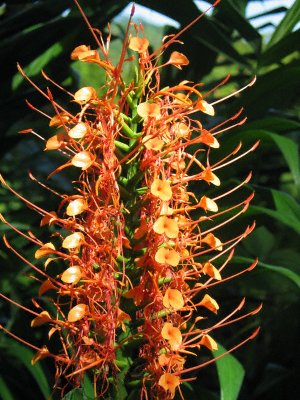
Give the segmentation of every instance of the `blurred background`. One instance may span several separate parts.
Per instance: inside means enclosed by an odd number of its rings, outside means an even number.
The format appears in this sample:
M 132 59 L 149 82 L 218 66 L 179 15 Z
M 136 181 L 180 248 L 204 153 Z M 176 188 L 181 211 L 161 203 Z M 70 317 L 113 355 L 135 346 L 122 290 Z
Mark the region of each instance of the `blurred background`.
M 247 297 L 247 307 L 251 310 L 263 302 L 263 309 L 259 314 L 223 332 L 218 332 L 216 338 L 225 348 L 230 348 L 247 336 L 257 326 L 261 327 L 259 337 L 236 351 L 233 370 L 223 364 L 199 370 L 197 383 L 184 387 L 184 393 L 188 399 L 257 400 L 283 400 L 300 398 L 299 380 L 300 366 L 300 320 L 299 316 L 300 302 L 300 214 L 299 193 L 300 181 L 298 144 L 300 140 L 300 0 L 222 0 L 216 9 L 210 11 L 181 38 L 185 46 L 175 45 L 171 50 L 181 51 L 189 57 L 190 64 L 181 71 L 170 67 L 162 77 L 162 86 L 171 85 L 185 79 L 204 83 L 203 93 L 208 92 L 229 73 L 230 80 L 207 98 L 212 102 L 247 84 L 256 76 L 256 84 L 239 95 L 217 106 L 217 115 L 214 124 L 231 116 L 242 107 L 248 122 L 221 137 L 222 145 L 216 156 L 217 160 L 232 150 L 240 140 L 247 149 L 259 138 L 260 146 L 256 152 L 222 171 L 221 179 L 225 187 L 245 178 L 250 169 L 254 174 L 244 193 L 255 192 L 255 197 L 247 213 L 228 229 L 228 236 L 255 220 L 258 228 L 238 247 L 237 256 L 230 267 L 232 273 L 246 267 L 258 256 L 259 262 L 255 270 L 217 289 L 214 293 L 225 312 L 233 309 L 243 297 Z M 55 169 L 60 161 L 57 155 L 43 152 L 44 144 L 30 135 L 17 134 L 21 130 L 31 128 L 43 136 L 52 136 L 47 120 L 29 109 L 25 103 L 26 99 L 37 108 L 47 111 L 49 107 L 44 98 L 20 76 L 15 65 L 19 62 L 30 78 L 44 90 L 50 83 L 41 76 L 41 68 L 54 80 L 72 92 L 84 85 L 99 87 L 104 77 L 95 66 L 70 61 L 70 52 L 81 43 L 94 47 L 93 39 L 72 0 L 10 0 L 0 4 L 0 101 L 1 119 L 0 141 L 1 174 L 18 192 L 48 210 L 56 209 L 57 200 L 28 177 L 27 170 L 45 182 L 48 173 Z M 0 395 L 4 400 L 33 399 L 47 399 L 51 392 L 53 369 L 51 362 L 44 361 L 33 367 L 29 366 L 33 352 L 2 333 L 0 339 Z M 158 47 L 163 36 L 176 32 L 209 7 L 214 1 L 168 0 L 137 1 L 134 21 L 144 23 L 146 34 L 153 48 Z M 37 298 L 37 284 L 29 277 L 31 270 L 0 243 L 0 292 L 29 308 L 35 298 L 42 304 L 47 298 Z M 124 0 L 82 0 L 80 2 L 92 25 L 106 32 L 106 25 L 110 21 L 112 32 L 111 58 L 118 60 L 131 2 Z M 42 238 L 45 231 L 39 232 L 39 217 L 4 188 L 0 186 L 0 212 L 20 230 L 31 230 Z M 41 329 L 31 330 L 29 315 L 7 302 L 1 302 L 0 309 L 1 324 L 25 339 L 40 345 L 47 342 L 47 333 Z M 35 248 L 21 237 L 17 237 L 5 224 L 0 224 L 0 233 L 6 235 L 14 246 L 32 260 Z M 67 192 L 71 187 L 66 175 L 60 174 L 51 180 L 51 186 L 57 190 Z M 66 101 L 60 91 L 53 89 L 57 100 Z M 228 382 L 233 386 L 230 393 Z

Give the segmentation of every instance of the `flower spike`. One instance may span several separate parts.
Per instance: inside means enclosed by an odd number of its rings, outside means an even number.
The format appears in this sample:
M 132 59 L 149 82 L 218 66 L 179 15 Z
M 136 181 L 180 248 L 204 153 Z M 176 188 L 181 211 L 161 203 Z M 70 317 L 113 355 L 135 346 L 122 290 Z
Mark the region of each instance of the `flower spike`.
M 260 308 L 243 313 L 244 299 L 224 317 L 222 299 L 212 294 L 211 288 L 252 270 L 258 261 L 242 270 L 230 272 L 230 266 L 236 246 L 253 231 L 254 224 L 232 235 L 230 225 L 246 212 L 253 195 L 245 194 L 251 173 L 241 183 L 227 184 L 219 171 L 239 162 L 257 147 L 258 142 L 243 151 L 241 143 L 224 155 L 218 156 L 224 136 L 233 128 L 246 122 L 241 109 L 224 121 L 218 114 L 218 105 L 253 84 L 254 80 L 241 89 L 221 99 L 213 100 L 212 94 L 229 80 L 229 76 L 208 92 L 202 92 L 203 84 L 184 80 L 172 86 L 161 87 L 161 72 L 165 67 L 182 69 L 190 63 L 185 54 L 172 48 L 173 44 L 181 44 L 179 37 L 206 14 L 201 14 L 178 33 L 164 38 L 160 47 L 153 52 L 142 25 L 131 23 L 136 9 L 132 6 L 119 59 L 115 64 L 110 57 L 111 32 L 109 26 L 107 37 L 92 27 L 78 1 L 74 0 L 95 41 L 95 47 L 79 43 L 71 53 L 71 59 L 93 65 L 106 77 L 98 87 L 87 85 L 71 93 L 42 72 L 49 89 L 42 89 L 18 66 L 20 73 L 49 104 L 52 111 L 45 113 L 28 102 L 30 108 L 46 119 L 47 138 L 28 128 L 20 133 L 31 133 L 43 141 L 48 154 L 57 151 L 65 159 L 48 176 L 49 184 L 42 183 L 29 172 L 30 179 L 59 199 L 56 207 L 46 211 L 16 191 L 0 176 L 0 183 L 28 207 L 39 215 L 40 229 L 49 232 L 48 239 L 38 239 L 46 236 L 23 231 L 0 215 L 0 220 L 34 247 L 31 261 L 12 246 L 5 236 L 3 244 L 33 271 L 30 276 L 39 283 L 38 296 L 49 298 L 47 302 L 33 299 L 33 311 L 0 294 L 2 298 L 31 315 L 31 328 L 48 327 L 49 344 L 39 347 L 26 342 L 0 325 L 3 331 L 36 351 L 32 364 L 48 357 L 56 364 L 56 387 L 66 379 L 66 386 L 80 386 L 86 373 L 93 377 L 94 397 L 98 399 L 114 398 L 119 386 L 125 382 L 122 392 L 136 385 L 139 399 L 172 399 L 178 394 L 183 399 L 180 384 L 196 379 L 190 373 L 215 361 L 219 356 L 199 364 L 204 346 L 212 352 L 218 348 L 215 331 L 254 315 Z M 51 188 L 51 177 L 68 169 L 76 176 L 70 181 L 71 193 L 59 192 Z M 130 64 L 135 72 L 131 80 L 124 79 L 123 64 Z M 69 98 L 69 105 L 62 105 L 56 98 L 57 89 Z M 230 349 L 229 353 L 257 336 L 257 331 Z M 60 349 L 51 351 L 53 338 L 61 343 Z M 170 50 L 167 62 L 163 63 L 160 58 L 166 50 Z M 210 8 L 219 4 L 216 0 Z

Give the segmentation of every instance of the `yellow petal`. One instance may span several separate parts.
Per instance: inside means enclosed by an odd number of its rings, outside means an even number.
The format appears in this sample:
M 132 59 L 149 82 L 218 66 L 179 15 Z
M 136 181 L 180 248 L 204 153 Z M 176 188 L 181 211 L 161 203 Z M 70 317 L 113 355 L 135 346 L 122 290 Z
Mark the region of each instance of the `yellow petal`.
M 213 350 L 217 350 L 218 348 L 218 346 L 214 339 L 210 336 L 208 335 L 204 335 L 199 343 L 200 344 L 206 346 L 208 349 Z
M 218 211 L 218 206 L 216 202 L 209 198 L 205 196 L 202 196 L 201 200 L 200 198 L 199 206 L 203 208 L 205 211 L 209 211 L 216 212 Z
M 62 244 L 62 247 L 68 249 L 76 249 L 81 246 L 84 242 L 84 237 L 83 233 L 79 232 L 76 232 L 70 235 L 65 238 Z
M 80 122 L 73 127 L 73 128 L 68 131 L 68 135 L 72 138 L 74 139 L 78 139 L 82 138 L 87 134 L 88 130 L 88 126 L 87 124 L 83 122 Z
M 72 266 L 70 267 L 64 271 L 61 277 L 61 280 L 65 283 L 72 284 L 76 284 L 81 279 L 82 275 L 82 274 L 81 270 L 79 266 Z
M 144 53 L 147 49 L 149 45 L 149 41 L 145 38 L 135 37 L 131 37 L 129 41 L 129 45 L 128 46 L 130 50 L 136 51 L 139 53 Z
M 187 57 L 183 54 L 179 52 L 175 51 L 174 50 L 171 54 L 168 64 L 171 64 L 175 66 L 180 69 L 181 69 L 181 66 L 184 66 L 189 64 L 189 61 Z
M 38 316 L 31 321 L 31 327 L 37 327 L 42 325 L 50 321 L 52 321 L 52 319 L 47 311 L 42 311 Z
M 45 256 L 46 255 L 50 254 L 55 253 L 55 246 L 50 242 L 45 244 L 42 247 L 35 252 L 35 258 L 38 259 Z
M 52 282 L 50 279 L 46 279 L 41 285 L 39 288 L 38 292 L 39 296 L 41 296 L 49 290 L 53 289 L 57 289 L 57 288 Z
M 57 213 L 55 211 L 51 211 L 43 217 L 40 223 L 40 226 L 43 226 L 48 224 L 50 225 L 54 223 L 57 219 Z
M 220 181 L 218 177 L 212 172 L 210 168 L 207 168 L 199 174 L 200 179 L 205 180 L 206 182 L 214 184 L 216 186 L 220 186 Z
M 222 251 L 223 247 L 221 242 L 220 239 L 219 239 L 211 233 L 209 233 L 203 238 L 202 239 L 202 243 L 206 243 L 207 244 L 214 250 Z
M 207 115 L 214 116 L 215 114 L 215 112 L 213 106 L 212 106 L 204 100 L 202 99 L 200 99 L 197 103 L 195 107 L 204 113 L 209 114 Z
M 222 279 L 220 273 L 210 262 L 206 262 L 203 267 L 203 272 L 209 276 L 217 280 L 221 280 Z
M 66 146 L 68 141 L 68 136 L 64 133 L 59 133 L 49 138 L 46 143 L 45 150 L 56 150 L 60 148 L 62 148 Z
M 97 62 L 99 59 L 99 55 L 97 51 L 95 50 L 91 50 L 90 47 L 89 47 L 85 45 L 79 45 L 81 46 L 77 46 L 72 52 L 71 55 L 71 59 L 74 60 L 78 60 L 88 62 Z
M 71 201 L 67 207 L 66 210 L 66 214 L 69 216 L 75 216 L 80 214 L 85 211 L 88 207 L 88 205 L 85 199 L 83 198 L 78 198 L 76 199 Z
M 74 98 L 75 102 L 76 102 L 83 105 L 84 104 L 85 104 L 91 100 L 96 98 L 97 96 L 95 89 L 92 87 L 84 87 L 80 89 L 74 94 Z
M 162 337 L 169 342 L 171 349 L 175 351 L 178 350 L 182 342 L 182 337 L 181 332 L 179 328 L 175 327 L 170 323 L 166 322 L 163 327 L 161 333 Z
M 176 137 L 186 137 L 189 135 L 190 131 L 190 129 L 188 125 L 182 122 L 178 122 L 173 125 L 172 129 Z
M 180 256 L 175 250 L 161 247 L 163 248 L 158 249 L 158 250 L 155 255 L 155 261 L 162 264 L 166 264 L 170 265 L 174 267 L 178 265 L 180 261 Z
M 170 398 L 173 399 L 175 395 L 175 391 L 178 386 L 179 386 L 180 382 L 180 378 L 176 375 L 169 373 L 164 373 L 160 378 L 158 384 L 164 388 L 166 392 L 167 391 L 170 392 Z
M 151 135 L 148 135 L 144 137 L 142 142 L 144 143 L 145 147 L 149 150 L 160 151 L 164 145 L 164 141 L 163 140 L 156 137 L 154 138 L 153 139 Z
M 182 294 L 179 290 L 175 289 L 168 288 L 163 298 L 163 305 L 168 309 L 172 309 L 177 310 L 181 309 L 184 305 L 184 300 Z
M 89 168 L 94 162 L 96 158 L 93 154 L 87 151 L 83 151 L 78 153 L 72 158 L 71 163 L 73 166 L 83 169 L 81 170 L 85 170 Z
M 70 310 L 68 314 L 67 319 L 70 322 L 75 322 L 81 319 L 86 316 L 87 312 L 88 312 L 88 308 L 86 304 L 85 304 L 82 303 L 77 305 Z
M 49 126 L 51 127 L 55 126 L 57 127 L 62 126 L 70 120 L 70 119 L 69 115 L 63 113 L 56 115 L 50 119 Z
M 203 129 L 200 136 L 201 142 L 213 148 L 218 148 L 220 147 L 219 143 L 215 137 L 208 131 L 204 129 Z
M 50 354 L 50 353 L 46 346 L 43 346 L 35 355 L 31 361 L 32 366 L 33 365 L 37 363 L 36 362 L 40 361 L 40 360 L 45 358 L 49 356 Z
M 160 116 L 160 107 L 158 104 L 154 103 L 144 102 L 145 103 L 140 103 L 137 108 L 137 112 L 141 117 L 146 118 L 153 117 L 151 118 L 156 118 Z
M 90 50 L 90 47 L 89 47 L 85 45 L 81 45 L 77 46 L 72 52 L 71 55 L 71 59 L 73 60 L 77 60 L 79 59 L 79 55 L 82 53 L 86 52 Z
M 175 219 L 169 218 L 165 216 L 162 216 L 158 218 L 158 220 L 154 223 L 153 228 L 154 232 L 155 232 L 159 234 L 165 234 L 170 238 L 177 238 L 179 233 L 179 229 L 177 221 Z
M 172 197 L 172 190 L 170 185 L 168 181 L 158 179 L 154 179 L 154 180 L 151 186 L 150 190 L 153 195 L 160 198 L 161 200 L 166 201 L 170 200 Z
M 206 294 L 202 300 L 199 304 L 199 306 L 203 306 L 210 310 L 211 311 L 215 313 L 217 313 L 218 309 L 219 309 L 219 305 L 218 304 L 212 297 L 207 294 Z

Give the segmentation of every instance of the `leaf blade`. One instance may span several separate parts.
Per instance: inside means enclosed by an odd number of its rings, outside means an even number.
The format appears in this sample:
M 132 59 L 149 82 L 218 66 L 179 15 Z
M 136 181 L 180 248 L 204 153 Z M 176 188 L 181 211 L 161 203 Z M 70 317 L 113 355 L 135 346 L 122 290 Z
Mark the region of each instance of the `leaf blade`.
M 216 362 L 217 371 L 219 379 L 220 387 L 221 400 L 237 400 L 242 384 L 244 378 L 245 372 L 244 368 L 236 358 L 232 354 L 228 354 L 223 357 L 219 358 Z M 223 346 L 218 343 L 218 350 L 212 352 L 215 357 L 220 355 L 226 352 L 226 350 Z

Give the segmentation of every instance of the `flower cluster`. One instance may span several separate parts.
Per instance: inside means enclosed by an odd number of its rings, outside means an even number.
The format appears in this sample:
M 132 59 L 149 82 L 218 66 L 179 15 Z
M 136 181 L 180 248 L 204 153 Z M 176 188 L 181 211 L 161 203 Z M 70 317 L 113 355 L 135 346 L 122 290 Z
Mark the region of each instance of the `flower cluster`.
M 239 113 L 206 129 L 200 121 L 204 113 L 213 121 L 216 104 L 224 99 L 210 103 L 207 98 L 212 94 L 200 92 L 200 84 L 184 81 L 172 87 L 160 87 L 160 72 L 162 68 L 182 68 L 190 62 L 185 55 L 174 50 L 165 64 L 160 63 L 161 55 L 178 40 L 179 34 L 165 38 L 161 47 L 151 54 L 142 26 L 132 24 L 130 19 L 119 61 L 115 66 L 109 58 L 109 35 L 106 41 L 90 27 L 96 41 L 98 50 L 82 45 L 75 47 L 70 59 L 97 65 L 106 72 L 106 82 L 101 88 L 83 87 L 73 94 L 69 93 L 71 102 L 77 104 L 77 112 L 71 113 L 56 101 L 50 90 L 43 91 L 20 70 L 22 74 L 53 105 L 53 115 L 48 116 L 52 136 L 45 141 L 45 151 L 59 151 L 65 160 L 49 177 L 66 168 L 78 171 L 72 194 L 55 193 L 59 199 L 57 210 L 44 210 L 21 196 L 1 178 L 3 184 L 31 208 L 41 215 L 41 226 L 52 225 L 56 230 L 46 244 L 31 233 L 25 233 L 12 226 L 15 231 L 36 245 L 35 260 L 44 260 L 40 268 L 27 260 L 5 240 L 6 245 L 37 272 L 41 280 L 39 296 L 48 295 L 55 312 L 45 309 L 33 312 L 32 327 L 49 324 L 49 341 L 55 334 L 61 339 L 61 351 L 56 355 L 45 346 L 37 350 L 33 363 L 45 357 L 52 357 L 56 363 L 57 379 L 62 376 L 79 386 L 84 374 L 90 372 L 94 375 L 95 398 L 101 398 L 120 383 L 119 373 L 124 370 L 125 384 L 136 382 L 141 398 L 173 399 L 181 383 L 190 380 L 187 373 L 204 365 L 186 368 L 186 358 L 197 355 L 201 346 L 214 350 L 218 348 L 213 331 L 255 313 L 234 316 L 243 306 L 244 301 L 229 315 L 209 324 L 209 315 L 218 314 L 219 304 L 209 293 L 208 288 L 232 277 L 222 273 L 232 257 L 235 246 L 252 231 L 253 226 L 248 227 L 237 236 L 223 241 L 219 235 L 222 227 L 246 211 L 252 195 L 226 209 L 224 201 L 250 180 L 250 175 L 241 183 L 212 197 L 207 194 L 212 186 L 223 188 L 217 172 L 255 149 L 256 145 L 241 153 L 241 144 L 224 158 L 214 163 L 210 163 L 210 154 L 218 150 L 220 134 L 242 123 Z M 127 84 L 121 76 L 124 63 L 132 63 L 136 69 L 135 77 Z M 51 273 L 53 264 L 61 266 L 59 275 Z M 204 325 L 202 311 L 207 317 Z M 256 263 L 245 269 L 252 270 Z M 47 80 L 58 86 L 47 76 Z

